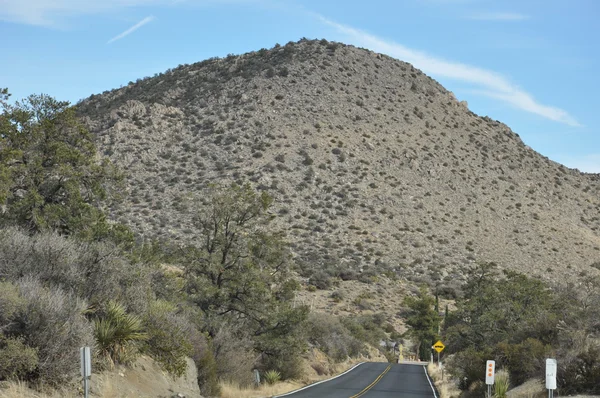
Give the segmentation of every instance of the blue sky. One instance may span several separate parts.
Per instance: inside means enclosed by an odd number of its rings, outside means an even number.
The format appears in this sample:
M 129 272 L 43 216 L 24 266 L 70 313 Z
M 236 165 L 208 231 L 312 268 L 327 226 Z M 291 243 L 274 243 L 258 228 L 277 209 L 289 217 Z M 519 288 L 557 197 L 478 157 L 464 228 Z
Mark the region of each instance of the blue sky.
M 72 102 L 185 63 L 197 62 L 210 57 L 242 53 L 306 38 L 324 38 L 371 49 L 412 63 L 467 102 L 472 111 L 505 122 L 531 147 L 551 159 L 583 171 L 600 173 L 600 67 L 600 23 L 600 0 L 375 0 L 368 1 L 287 0 L 0 0 L 0 87 L 8 87 L 16 99 L 40 91 Z

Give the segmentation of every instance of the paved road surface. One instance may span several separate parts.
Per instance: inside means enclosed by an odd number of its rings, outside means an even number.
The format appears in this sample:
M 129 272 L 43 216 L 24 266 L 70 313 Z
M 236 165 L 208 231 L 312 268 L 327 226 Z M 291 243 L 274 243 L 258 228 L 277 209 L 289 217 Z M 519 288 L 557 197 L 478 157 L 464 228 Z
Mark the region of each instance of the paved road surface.
M 288 398 L 419 398 L 437 398 L 437 394 L 433 389 L 426 375 L 424 365 L 404 364 L 370 363 L 363 363 L 349 372 L 331 380 L 317 384 L 290 394 L 277 396 Z

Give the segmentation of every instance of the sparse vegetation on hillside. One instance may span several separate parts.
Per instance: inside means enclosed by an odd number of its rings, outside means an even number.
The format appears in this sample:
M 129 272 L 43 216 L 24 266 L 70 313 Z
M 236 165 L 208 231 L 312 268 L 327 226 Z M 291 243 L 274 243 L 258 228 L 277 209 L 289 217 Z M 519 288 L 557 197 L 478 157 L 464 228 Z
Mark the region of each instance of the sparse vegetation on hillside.
M 110 209 L 110 218 L 125 223 L 146 239 L 171 239 L 186 244 L 193 242 L 198 232 L 187 197 L 202 191 L 212 183 L 249 183 L 273 197 L 273 228 L 286 231 L 300 273 L 319 289 L 327 289 L 340 279 L 358 279 L 371 284 L 380 273 L 386 272 L 434 287 L 443 295 L 455 297 L 470 267 L 478 261 L 496 262 L 503 267 L 529 272 L 551 281 L 579 279 L 580 273 L 600 274 L 592 265 L 600 256 L 598 211 L 600 207 L 598 176 L 583 174 L 550 161 L 524 145 L 517 135 L 500 122 L 475 115 L 451 93 L 411 65 L 373 52 L 327 41 L 303 40 L 269 49 L 181 66 L 83 100 L 77 107 L 106 156 L 129 171 L 125 180 L 131 195 Z

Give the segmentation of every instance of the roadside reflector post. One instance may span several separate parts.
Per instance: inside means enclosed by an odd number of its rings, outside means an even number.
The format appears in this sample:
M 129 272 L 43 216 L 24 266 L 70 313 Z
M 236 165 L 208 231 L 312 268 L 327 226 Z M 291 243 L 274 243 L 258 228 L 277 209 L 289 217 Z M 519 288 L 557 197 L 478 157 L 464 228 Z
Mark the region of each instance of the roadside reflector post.
M 492 397 L 492 385 L 494 385 L 495 375 L 495 361 L 493 360 L 488 360 L 486 364 L 486 375 L 485 380 L 487 387 L 487 397 L 490 398 Z
M 261 381 L 260 378 L 260 374 L 258 370 L 256 369 L 253 370 L 254 378 L 254 382 L 256 387 L 260 386 Z
M 84 397 L 88 398 L 89 392 L 89 379 L 91 376 L 91 356 L 90 347 L 80 347 L 81 367 L 81 375 L 83 379 Z
M 556 359 L 547 358 L 546 361 L 546 387 L 548 390 L 548 398 L 554 398 L 554 391 L 557 387 L 557 383 L 556 379 L 557 373 L 557 363 Z

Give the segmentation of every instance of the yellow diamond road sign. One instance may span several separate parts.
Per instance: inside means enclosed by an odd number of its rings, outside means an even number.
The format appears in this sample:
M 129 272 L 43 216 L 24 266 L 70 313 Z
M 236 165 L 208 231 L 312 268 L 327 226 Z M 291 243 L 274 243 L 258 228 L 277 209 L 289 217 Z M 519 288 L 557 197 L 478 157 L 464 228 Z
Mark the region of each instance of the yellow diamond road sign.
M 445 346 L 441 341 L 437 341 L 433 346 L 434 349 L 439 353 L 444 350 Z

